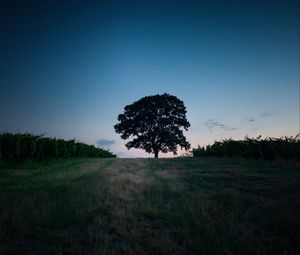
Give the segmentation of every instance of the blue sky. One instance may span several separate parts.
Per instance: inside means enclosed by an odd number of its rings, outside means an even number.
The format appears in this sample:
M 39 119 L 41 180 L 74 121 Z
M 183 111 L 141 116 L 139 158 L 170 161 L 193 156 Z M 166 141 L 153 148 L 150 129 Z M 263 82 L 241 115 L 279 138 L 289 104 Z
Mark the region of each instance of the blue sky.
M 122 140 L 114 131 L 113 126 L 117 121 L 118 114 L 122 113 L 124 106 L 144 96 L 167 92 L 176 96 L 185 102 L 191 127 L 186 135 L 192 146 L 203 145 L 225 138 L 241 139 L 245 136 L 273 136 L 296 135 L 299 131 L 299 1 L 232 1 L 190 1 L 0 1 L 0 27 L 2 36 L 0 42 L 0 132 L 30 132 L 69 139 L 74 138 L 87 143 L 104 146 L 123 157 L 152 156 L 138 150 L 127 151 Z

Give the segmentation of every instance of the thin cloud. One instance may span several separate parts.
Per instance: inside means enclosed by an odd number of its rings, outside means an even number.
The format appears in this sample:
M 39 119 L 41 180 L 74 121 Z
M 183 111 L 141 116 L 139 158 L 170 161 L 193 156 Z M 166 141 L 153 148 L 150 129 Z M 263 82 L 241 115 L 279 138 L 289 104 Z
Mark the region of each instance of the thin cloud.
M 205 123 L 208 128 L 210 132 L 212 132 L 216 129 L 221 129 L 225 131 L 231 131 L 236 130 L 236 128 L 230 127 L 229 126 L 225 124 L 220 122 L 213 119 L 208 120 L 206 123 Z
M 101 139 L 97 141 L 96 144 L 101 147 L 109 147 L 116 143 L 116 142 L 115 140 Z
M 117 158 L 136 158 L 137 156 L 131 153 L 119 151 L 120 152 L 118 152 L 115 154 L 119 157 Z
M 262 119 L 270 117 L 270 116 L 273 114 L 269 112 L 266 112 L 262 113 L 259 115 L 255 117 L 250 117 L 246 119 L 248 123 L 249 122 L 254 122 L 260 120 L 258 119 Z
M 268 117 L 272 115 L 270 112 L 264 112 L 266 113 L 262 113 L 259 117 L 261 118 Z

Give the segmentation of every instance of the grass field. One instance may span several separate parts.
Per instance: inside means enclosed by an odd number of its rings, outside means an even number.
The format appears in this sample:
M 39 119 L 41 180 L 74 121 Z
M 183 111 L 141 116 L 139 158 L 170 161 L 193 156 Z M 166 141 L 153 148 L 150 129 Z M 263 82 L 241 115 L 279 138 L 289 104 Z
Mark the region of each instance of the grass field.
M 29 164 L 16 166 L 12 169 L 0 169 L 0 254 L 174 254 L 300 254 L 300 170 L 295 167 L 245 160 L 238 160 L 222 158 L 176 158 L 170 159 L 88 159 L 58 160 L 46 163 Z

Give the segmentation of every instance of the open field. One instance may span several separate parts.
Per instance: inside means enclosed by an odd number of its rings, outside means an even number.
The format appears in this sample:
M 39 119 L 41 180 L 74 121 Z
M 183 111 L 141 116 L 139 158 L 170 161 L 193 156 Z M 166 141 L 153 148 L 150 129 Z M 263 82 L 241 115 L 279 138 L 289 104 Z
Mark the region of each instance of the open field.
M 12 169 L 0 169 L 0 254 L 175 254 L 300 254 L 300 171 L 295 167 L 245 160 L 238 160 L 222 158 L 130 159 L 111 159 L 83 159 L 57 160 L 52 162 L 21 165 Z

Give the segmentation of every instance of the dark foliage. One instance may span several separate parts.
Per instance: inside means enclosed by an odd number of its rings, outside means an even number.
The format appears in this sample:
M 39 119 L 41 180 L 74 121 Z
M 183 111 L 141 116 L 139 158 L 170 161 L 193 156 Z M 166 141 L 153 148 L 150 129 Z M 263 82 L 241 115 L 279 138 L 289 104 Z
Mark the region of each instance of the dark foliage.
M 147 96 L 129 105 L 124 108 L 124 113 L 119 115 L 118 118 L 119 123 L 114 126 L 116 132 L 120 134 L 122 139 L 129 139 L 131 136 L 135 138 L 126 144 L 127 149 L 134 148 L 139 148 L 144 150 L 149 153 L 154 153 L 155 157 L 158 157 L 159 152 L 167 153 L 172 151 L 175 156 L 177 153 L 177 144 L 183 149 L 189 150 L 190 145 L 183 133 L 182 128 L 186 130 L 190 127 L 190 123 L 186 120 L 186 108 L 183 102 L 176 97 L 165 93 L 161 95 Z
M 41 160 L 55 158 L 85 157 L 99 157 L 103 158 L 112 157 L 116 157 L 110 152 L 100 148 L 96 148 L 95 146 L 77 142 L 74 139 L 66 141 L 62 139 L 48 138 L 34 135 L 27 133 L 22 134 L 0 133 L 0 160 L 7 161 L 28 161 Z
M 244 140 L 237 140 L 227 139 L 220 141 L 213 142 L 214 144 L 203 147 L 197 146 L 199 147 L 193 150 L 193 156 L 197 157 L 202 156 L 227 156 L 231 157 L 235 156 L 253 159 L 258 159 L 273 160 L 277 158 L 290 159 L 299 159 L 300 151 L 300 140 L 292 137 L 272 138 L 261 139 L 261 136 L 254 138 L 249 138 L 246 136 Z

